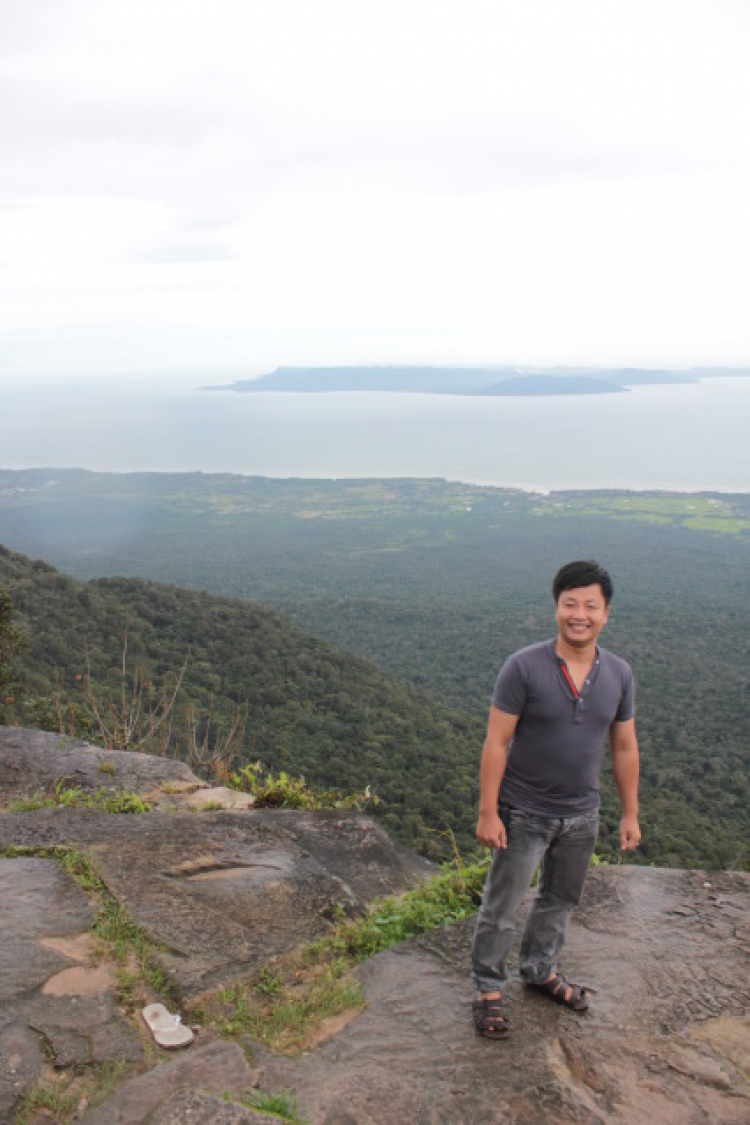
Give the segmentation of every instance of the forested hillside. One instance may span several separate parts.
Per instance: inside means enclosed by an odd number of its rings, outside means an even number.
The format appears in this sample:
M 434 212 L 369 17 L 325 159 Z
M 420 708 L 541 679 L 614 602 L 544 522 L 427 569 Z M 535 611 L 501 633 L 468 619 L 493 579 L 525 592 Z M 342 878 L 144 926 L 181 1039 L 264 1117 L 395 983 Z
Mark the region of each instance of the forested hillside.
M 189 711 L 197 718 L 199 739 L 211 712 L 216 736 L 230 728 L 239 707 L 243 717 L 244 747 L 233 765 L 260 760 L 268 767 L 304 775 L 311 784 L 350 793 L 370 788 L 381 800 L 373 809 L 398 839 L 432 855 L 447 853 L 445 828 L 455 826 L 464 848 L 472 845 L 470 831 L 476 798 L 476 763 L 482 731 L 480 722 L 445 709 L 365 660 L 342 652 L 294 627 L 279 614 L 239 599 L 222 598 L 133 579 L 108 579 L 81 584 L 47 566 L 0 548 L 0 586 L 8 591 L 15 607 L 13 622 L 23 630 L 27 644 L 15 661 L 16 681 L 11 694 L 4 695 L 0 721 L 57 728 L 58 709 L 66 722 L 78 720 L 77 733 L 98 735 L 79 726 L 86 707 L 87 659 L 98 701 L 119 709 L 123 693 L 131 700 L 136 663 L 157 702 L 163 686 L 171 687 L 187 660 L 169 752 L 186 756 L 186 724 Z M 123 682 L 120 672 L 125 634 L 128 640 L 127 673 Z
M 138 474 L 123 476 L 42 471 L 0 474 L 0 532 L 11 545 L 37 551 L 54 546 L 53 561 L 80 575 L 124 572 L 258 600 L 282 610 L 308 631 L 371 659 L 440 705 L 462 712 L 474 733 L 482 727 L 497 669 L 510 650 L 554 633 L 553 606 L 548 587 L 555 568 L 572 558 L 595 556 L 612 570 L 616 589 L 612 617 L 602 641 L 633 664 L 638 686 L 638 722 L 643 754 L 643 816 L 646 833 L 638 861 L 697 866 L 737 866 L 746 862 L 748 789 L 748 700 L 750 571 L 749 497 L 603 492 L 542 495 L 433 481 L 283 481 L 222 476 Z M 610 787 L 605 794 L 603 848 L 611 850 L 618 815 Z M 458 812 L 461 838 L 470 841 L 473 811 Z M 474 774 L 482 735 L 475 733 L 465 768 Z

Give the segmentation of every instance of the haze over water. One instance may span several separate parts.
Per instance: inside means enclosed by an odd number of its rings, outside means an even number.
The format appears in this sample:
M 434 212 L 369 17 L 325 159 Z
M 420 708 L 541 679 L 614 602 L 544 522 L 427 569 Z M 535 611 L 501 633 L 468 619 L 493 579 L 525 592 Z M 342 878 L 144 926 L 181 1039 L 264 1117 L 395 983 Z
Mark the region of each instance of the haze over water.
M 750 378 L 720 377 L 692 384 L 636 387 L 626 393 L 609 395 L 497 398 L 367 393 L 296 394 L 242 394 L 204 390 L 194 384 L 173 382 L 1 388 L 0 468 L 77 467 L 100 471 L 195 471 L 306 478 L 436 477 L 535 490 L 607 488 L 750 491 L 747 432 L 750 415 Z

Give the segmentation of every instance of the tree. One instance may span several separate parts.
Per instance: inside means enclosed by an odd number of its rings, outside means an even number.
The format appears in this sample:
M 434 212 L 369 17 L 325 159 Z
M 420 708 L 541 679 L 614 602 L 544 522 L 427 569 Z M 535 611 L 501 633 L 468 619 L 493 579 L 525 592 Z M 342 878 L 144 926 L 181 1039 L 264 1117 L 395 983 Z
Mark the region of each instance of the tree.
M 12 712 L 13 700 L 11 659 L 22 646 L 23 638 L 21 631 L 12 624 L 12 617 L 13 607 L 9 594 L 0 586 L 0 718 L 4 719 L 9 710 Z

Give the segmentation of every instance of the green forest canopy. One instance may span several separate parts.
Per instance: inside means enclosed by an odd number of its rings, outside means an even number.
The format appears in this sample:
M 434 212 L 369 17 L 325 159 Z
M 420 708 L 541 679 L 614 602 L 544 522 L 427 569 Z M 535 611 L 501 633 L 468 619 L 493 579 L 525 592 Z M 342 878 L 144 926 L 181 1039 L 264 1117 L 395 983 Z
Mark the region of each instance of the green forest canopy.
M 551 634 L 553 626 L 549 581 L 557 566 L 573 557 L 598 556 L 613 572 L 616 588 L 613 616 L 603 641 L 633 664 L 638 684 L 638 721 L 643 753 L 643 799 L 646 839 L 638 861 L 697 866 L 738 866 L 747 836 L 747 739 L 745 709 L 748 674 L 748 498 L 686 494 L 582 493 L 540 495 L 431 481 L 285 481 L 196 474 L 136 474 L 1 474 L 0 534 L 14 546 L 35 551 L 54 543 L 53 561 L 80 575 L 128 573 L 258 600 L 281 610 L 310 632 L 377 662 L 383 670 L 412 684 L 429 712 L 460 715 L 468 730 L 455 749 L 460 794 L 450 814 L 464 846 L 471 846 L 475 788 L 475 775 L 488 699 L 499 663 L 514 648 Z M 427 825 L 445 825 L 440 795 L 430 794 L 418 808 Z M 617 807 L 609 787 L 606 792 L 604 846 L 611 848 Z M 394 778 L 386 754 L 380 759 L 380 776 Z M 413 842 L 412 831 L 390 824 L 394 831 Z M 314 781 L 313 767 L 309 753 L 303 769 Z M 421 801 L 417 790 L 398 799 Z M 409 753 L 423 753 L 413 741 Z

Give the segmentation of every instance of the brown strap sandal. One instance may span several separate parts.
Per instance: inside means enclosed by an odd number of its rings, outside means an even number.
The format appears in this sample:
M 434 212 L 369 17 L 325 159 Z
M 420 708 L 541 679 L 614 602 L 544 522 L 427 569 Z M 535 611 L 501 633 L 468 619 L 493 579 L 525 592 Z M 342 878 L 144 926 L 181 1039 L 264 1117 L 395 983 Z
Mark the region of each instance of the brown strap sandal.
M 560 973 L 556 973 L 550 980 L 541 984 L 529 984 L 528 986 L 549 996 L 556 1002 L 577 1011 L 582 1012 L 587 1010 L 589 1006 L 587 994 L 597 991 L 589 986 L 575 985 L 567 981 Z
M 476 1030 L 481 1035 L 490 1039 L 506 1039 L 509 1034 L 509 1024 L 502 1007 L 501 997 L 484 998 L 480 1000 L 475 1000 L 472 1005 L 474 1021 Z

